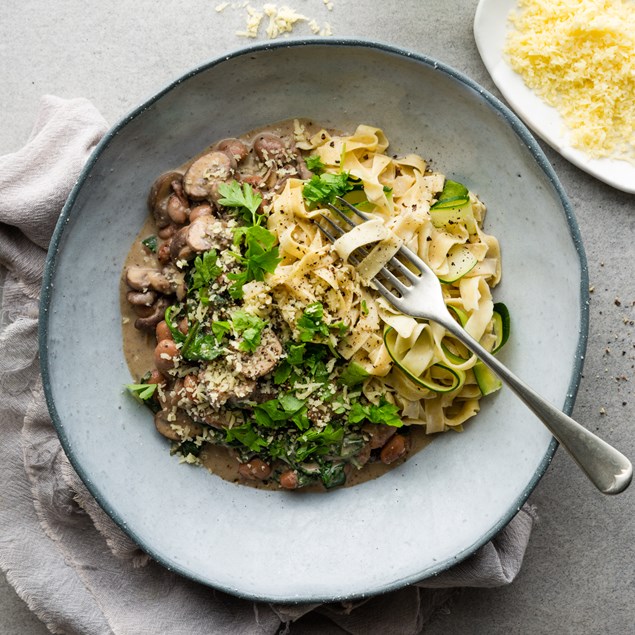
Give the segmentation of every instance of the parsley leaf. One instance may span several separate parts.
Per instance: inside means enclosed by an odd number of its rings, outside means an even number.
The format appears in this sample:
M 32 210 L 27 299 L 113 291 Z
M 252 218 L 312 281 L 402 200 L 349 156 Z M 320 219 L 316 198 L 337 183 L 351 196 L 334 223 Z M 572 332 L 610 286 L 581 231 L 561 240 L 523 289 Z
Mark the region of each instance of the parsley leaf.
M 302 194 L 305 199 L 312 203 L 332 203 L 336 196 L 342 196 L 356 187 L 355 183 L 351 181 L 349 172 L 341 172 L 337 174 L 325 173 L 319 175 L 315 175 L 304 185 Z
M 212 249 L 201 256 L 197 256 L 194 262 L 194 268 L 189 285 L 190 291 L 199 290 L 201 303 L 205 305 L 209 304 L 209 284 L 220 276 L 223 270 L 218 261 L 216 250 Z
M 226 429 L 226 442 L 238 442 L 253 452 L 260 452 L 261 449 L 267 447 L 268 443 L 266 440 L 259 436 L 250 423 L 245 423 L 245 424 Z
M 216 321 L 211 324 L 211 329 L 217 341 L 223 340 L 223 337 L 231 331 L 231 325 L 229 321 Z
M 353 403 L 349 411 L 348 422 L 354 424 L 366 420 L 372 423 L 389 425 L 395 427 L 401 427 L 403 423 L 398 415 L 399 408 L 393 404 L 382 398 L 379 405 L 371 404 L 365 406 L 358 402 Z
M 287 381 L 291 375 L 292 371 L 291 365 L 284 359 L 276 368 L 273 379 L 275 384 L 279 385 Z
M 302 435 L 298 438 L 298 446 L 295 451 L 295 459 L 300 462 L 304 461 L 307 457 L 314 454 L 321 455 L 328 454 L 333 446 L 341 443 L 344 436 L 344 427 L 334 427 L 330 422 L 323 428 L 319 429 L 314 427 L 309 429 Z
M 342 485 L 346 482 L 346 475 L 344 470 L 345 466 L 344 462 L 339 463 L 327 463 L 322 466 L 320 470 L 320 477 L 324 486 L 328 489 Z
M 275 244 L 277 239 L 275 235 L 262 226 L 264 215 L 257 213 L 263 198 L 248 184 L 244 182 L 241 187 L 237 180 L 219 185 L 219 191 L 223 197 L 219 200 L 219 204 L 235 208 L 248 225 L 236 228 L 234 232 L 234 243 L 238 245 L 245 244 L 245 254 L 235 254 L 236 260 L 247 267 L 241 272 L 228 274 L 228 278 L 233 281 L 228 290 L 231 297 L 235 299 L 243 298 L 243 285 L 253 280 L 263 281 L 265 273 L 273 273 L 281 260 L 278 248 Z
M 296 324 L 299 332 L 299 337 L 302 342 L 313 342 L 330 336 L 333 331 L 337 331 L 337 336 L 342 337 L 347 333 L 348 327 L 341 321 L 328 325 L 323 321 L 324 311 L 323 304 L 319 302 L 315 302 L 307 306 L 302 315 L 298 320 Z
M 172 313 L 176 307 L 175 305 L 171 305 L 166 308 L 164 316 L 164 319 L 172 335 L 175 342 L 180 343 L 185 341 L 186 337 L 174 324 L 172 321 Z
M 202 446 L 198 446 L 195 442 L 187 440 L 189 441 L 183 441 L 178 447 L 177 452 L 186 457 L 190 454 L 194 456 L 194 457 L 198 457 L 202 449 Z
M 219 199 L 218 203 L 227 207 L 237 208 L 238 213 L 247 221 L 253 224 L 259 224 L 261 218 L 258 218 L 257 211 L 262 201 L 262 197 L 247 183 L 240 184 L 235 180 L 228 183 L 221 183 L 217 189 L 223 198 Z
M 253 352 L 260 344 L 262 331 L 268 322 L 244 310 L 241 309 L 234 312 L 232 316 L 232 326 L 235 333 L 242 336 L 242 340 L 238 346 L 239 350 L 247 352 Z
M 143 383 L 141 384 L 129 384 L 125 386 L 131 394 L 140 400 L 145 401 L 151 398 L 154 394 L 157 388 L 157 384 L 151 384 Z
M 320 156 L 318 155 L 311 155 L 305 158 L 305 162 L 308 170 L 318 175 L 324 172 L 325 166 Z
M 260 281 L 264 280 L 265 273 L 273 273 L 281 260 L 276 242 L 276 236 L 263 227 L 256 225 L 250 227 L 241 227 L 236 230 L 236 236 L 243 237 L 247 248 L 244 256 L 238 255 L 236 259 L 247 267 L 240 273 L 228 273 L 228 278 L 234 281 L 229 290 L 230 295 L 235 299 L 242 298 L 242 287 L 248 282 L 254 280 Z
M 141 242 L 150 252 L 156 253 L 158 248 L 158 239 L 156 235 L 151 235 L 141 241 Z
M 199 322 L 195 322 L 189 329 L 187 336 L 180 351 L 183 358 L 190 361 L 199 360 L 211 361 L 224 354 L 224 349 L 218 346 L 215 334 L 203 334 L 199 332 L 201 326 Z
M 323 321 L 323 316 L 324 312 L 322 303 L 315 302 L 307 306 L 302 315 L 297 322 L 301 342 L 310 342 L 318 336 L 328 337 L 329 333 L 328 326 Z
M 310 424 L 306 412 L 305 402 L 290 394 L 283 394 L 280 398 L 267 401 L 261 404 L 256 405 L 254 409 L 254 418 L 259 425 L 268 428 L 276 428 L 284 425 L 288 421 L 293 422 L 300 430 L 304 430 L 308 428 Z
M 287 348 L 287 360 L 289 364 L 294 366 L 301 365 L 304 359 L 306 348 L 306 344 L 289 344 Z

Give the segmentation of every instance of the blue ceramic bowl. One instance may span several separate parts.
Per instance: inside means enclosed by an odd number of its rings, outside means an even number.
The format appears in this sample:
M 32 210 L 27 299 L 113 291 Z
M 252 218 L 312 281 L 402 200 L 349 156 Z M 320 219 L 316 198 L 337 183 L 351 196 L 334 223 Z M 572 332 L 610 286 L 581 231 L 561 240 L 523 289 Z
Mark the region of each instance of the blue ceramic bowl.
M 587 275 L 582 245 L 571 208 L 546 158 L 524 125 L 499 101 L 467 77 L 425 56 L 371 42 L 308 40 L 269 44 L 239 51 L 192 70 L 132 112 L 103 138 L 84 170 L 63 211 L 51 245 L 42 296 L 41 357 L 44 385 L 52 418 L 71 463 L 104 509 L 143 549 L 166 566 L 197 581 L 245 597 L 271 601 L 316 601 L 358 597 L 390 590 L 437 573 L 463 559 L 494 536 L 516 513 L 547 467 L 557 444 L 540 423 L 505 389 L 483 402 L 482 410 L 462 434 L 443 434 L 424 450 L 379 479 L 324 494 L 262 491 L 227 482 L 199 468 L 179 465 L 153 427 L 147 411 L 122 391 L 130 379 L 122 350 L 118 289 L 126 252 L 146 217 L 146 194 L 156 175 L 185 161 L 213 141 L 282 119 L 304 116 L 346 130 L 362 122 L 384 128 L 395 152 L 416 151 L 449 177 L 467 184 L 488 205 L 487 231 L 496 235 L 502 244 L 504 279 L 495 294 L 512 312 L 513 334 L 500 358 L 547 398 L 569 413 L 577 389 L 587 332 Z

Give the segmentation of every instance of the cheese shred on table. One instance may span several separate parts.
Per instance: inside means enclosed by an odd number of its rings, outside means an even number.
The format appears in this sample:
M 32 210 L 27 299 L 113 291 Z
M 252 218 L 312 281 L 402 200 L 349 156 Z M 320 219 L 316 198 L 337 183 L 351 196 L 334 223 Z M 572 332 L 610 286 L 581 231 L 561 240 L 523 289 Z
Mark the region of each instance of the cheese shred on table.
M 595 158 L 608 157 L 619 158 L 635 162 L 635 2 L 628 0 L 519 0 L 519 10 L 511 15 L 510 20 L 513 28 L 507 36 L 505 53 L 513 69 L 523 77 L 525 83 L 550 105 L 558 110 L 570 132 L 570 144 Z

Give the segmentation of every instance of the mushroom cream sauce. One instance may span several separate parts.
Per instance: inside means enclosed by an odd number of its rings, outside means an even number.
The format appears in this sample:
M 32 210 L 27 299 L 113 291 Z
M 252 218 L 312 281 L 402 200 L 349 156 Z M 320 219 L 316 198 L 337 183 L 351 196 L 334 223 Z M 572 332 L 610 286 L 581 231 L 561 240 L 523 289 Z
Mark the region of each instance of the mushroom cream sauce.
M 500 279 L 498 243 L 481 229 L 485 208 L 465 187 L 430 171 L 417 155 L 391 159 L 383 153 L 388 144 L 380 130 L 363 125 L 348 137 L 305 120 L 289 120 L 217 142 L 187 163 L 157 179 L 150 196 L 151 213 L 128 252 L 121 284 L 124 353 L 136 385 L 131 390 L 155 411 L 155 428 L 172 442 L 172 449 L 184 462 L 201 464 L 224 479 L 257 487 L 313 490 L 358 483 L 379 476 L 428 444 L 432 433 L 457 428 L 478 411 L 478 401 L 486 393 L 472 368 L 477 361 L 443 330 L 398 314 L 367 286 L 389 250 L 395 251 L 395 236 L 408 235 L 408 246 L 419 240 L 445 287 L 446 300 L 465 327 L 492 351 L 501 344 L 489 291 Z M 331 250 L 312 223 L 324 183 L 331 187 L 333 173 L 348 200 L 379 215 L 383 204 L 393 212 L 393 219 L 365 223 L 370 228 L 341 239 Z M 259 273 L 247 275 L 240 267 L 250 256 L 249 231 L 258 236 L 257 251 L 276 258 Z M 371 251 L 358 270 L 345 262 L 350 253 L 374 240 L 382 261 Z M 373 188 L 372 177 L 362 176 L 379 162 L 385 185 Z M 217 375 L 229 369 L 234 376 L 219 387 Z M 437 206 L 435 226 L 430 221 L 430 205 Z M 325 279 L 311 279 L 319 269 Z M 409 359 L 410 351 L 425 364 Z

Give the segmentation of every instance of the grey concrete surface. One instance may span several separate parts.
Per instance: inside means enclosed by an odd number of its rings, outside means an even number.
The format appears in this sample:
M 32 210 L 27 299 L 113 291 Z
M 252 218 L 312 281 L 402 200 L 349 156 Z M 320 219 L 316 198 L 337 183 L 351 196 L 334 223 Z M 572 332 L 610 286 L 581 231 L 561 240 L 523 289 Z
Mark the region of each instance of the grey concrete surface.
M 75 0 L 10 2 L 4 4 L 0 28 L 0 154 L 16 150 L 25 142 L 36 115 L 41 94 L 50 93 L 66 97 L 83 96 L 91 99 L 112 123 L 143 99 L 194 65 L 249 43 L 233 33 L 244 25 L 244 10 L 229 6 L 222 14 L 215 11 L 216 2 L 204 0 L 139 0 L 134 3 Z M 459 591 L 447 610 L 437 615 L 426 634 L 625 634 L 635 632 L 635 523 L 633 519 L 635 488 L 614 499 L 597 494 L 567 456 L 560 451 L 530 499 L 540 515 L 520 575 L 509 587 L 493 589 Z M 590 334 L 587 358 L 574 416 L 633 458 L 635 454 L 633 381 L 635 360 L 635 284 L 633 274 L 635 223 L 635 197 L 618 192 L 586 175 L 547 148 L 547 154 L 573 203 L 588 256 L 592 292 Z M 329 21 L 335 36 L 361 36 L 403 46 L 435 57 L 461 70 L 497 94 L 477 52 L 471 30 L 477 0 L 414 0 L 390 1 L 334 0 L 331 12 L 321 0 L 290 0 L 283 2 L 321 23 Z M 0 634 L 34 635 L 48 632 L 0 576 Z M 306 27 L 295 30 L 294 35 L 310 34 Z

